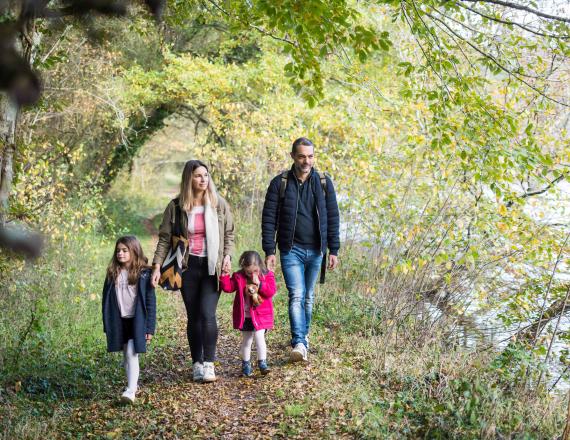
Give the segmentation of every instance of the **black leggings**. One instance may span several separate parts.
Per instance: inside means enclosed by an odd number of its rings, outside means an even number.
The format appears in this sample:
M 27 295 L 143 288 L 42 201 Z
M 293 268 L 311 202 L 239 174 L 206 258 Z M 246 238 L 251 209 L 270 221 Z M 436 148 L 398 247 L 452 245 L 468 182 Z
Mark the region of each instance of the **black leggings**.
M 216 313 L 217 304 L 220 295 L 217 289 L 217 279 L 215 275 L 208 275 L 208 263 L 206 257 L 197 257 L 190 255 L 187 268 L 182 274 L 182 287 L 181 291 L 187 314 L 187 336 L 193 362 L 214 362 L 218 332 Z

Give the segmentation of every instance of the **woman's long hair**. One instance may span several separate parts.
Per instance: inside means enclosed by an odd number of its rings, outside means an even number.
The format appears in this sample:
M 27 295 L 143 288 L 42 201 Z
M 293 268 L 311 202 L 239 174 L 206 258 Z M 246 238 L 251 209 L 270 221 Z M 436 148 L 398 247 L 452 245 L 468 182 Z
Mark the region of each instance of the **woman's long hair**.
M 261 273 L 265 275 L 268 271 L 259 253 L 255 251 L 244 251 L 240 257 L 238 264 L 242 270 L 252 265 L 255 265 L 259 267 L 261 271 Z
M 191 211 L 194 205 L 194 192 L 192 186 L 192 177 L 194 170 L 200 167 L 204 167 L 209 172 L 208 167 L 201 160 L 190 160 L 185 163 L 180 188 L 180 205 L 184 211 Z M 214 208 L 216 208 L 218 203 L 218 197 L 214 183 L 211 176 L 208 173 L 208 186 L 205 195 L 205 203 L 209 204 Z
M 120 272 L 123 268 L 117 258 L 117 249 L 119 244 L 122 244 L 128 248 L 131 256 L 130 264 L 128 268 L 128 283 L 132 285 L 136 284 L 142 269 L 148 267 L 148 260 L 145 256 L 139 241 L 135 236 L 124 236 L 119 238 L 116 242 L 113 256 L 107 268 L 107 278 L 111 281 L 116 281 Z

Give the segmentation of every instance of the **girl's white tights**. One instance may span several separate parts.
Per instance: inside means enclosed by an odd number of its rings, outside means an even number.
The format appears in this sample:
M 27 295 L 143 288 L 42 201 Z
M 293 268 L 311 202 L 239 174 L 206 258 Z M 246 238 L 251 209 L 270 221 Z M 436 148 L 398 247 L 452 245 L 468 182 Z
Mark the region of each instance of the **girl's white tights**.
M 135 352 L 133 339 L 129 339 L 127 344 L 123 344 L 124 365 L 127 376 L 128 383 L 127 388 L 135 393 L 137 391 L 137 387 L 139 375 L 139 364 L 138 353 Z
M 246 361 L 250 361 L 251 355 L 251 348 L 253 340 L 255 339 L 255 341 L 257 352 L 257 361 L 266 360 L 267 355 L 267 351 L 265 339 L 265 330 L 258 330 L 256 331 L 242 331 L 242 340 L 240 350 L 241 355 L 242 353 L 242 360 Z

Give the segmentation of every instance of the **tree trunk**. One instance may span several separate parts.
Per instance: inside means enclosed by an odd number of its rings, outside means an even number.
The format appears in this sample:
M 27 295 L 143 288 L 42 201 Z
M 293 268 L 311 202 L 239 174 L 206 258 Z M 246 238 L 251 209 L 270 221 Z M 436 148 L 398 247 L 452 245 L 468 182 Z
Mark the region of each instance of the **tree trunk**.
M 25 232 L 22 228 L 16 227 L 7 228 L 6 224 L 8 220 L 9 206 L 9 200 L 12 189 L 14 162 L 14 156 L 16 149 L 16 132 L 18 124 L 19 108 L 6 94 L 0 92 L 0 248 L 5 248 L 30 258 L 34 258 L 40 255 L 43 243 L 41 234 Z M 17 48 L 31 65 L 38 47 L 41 35 L 35 31 L 34 23 L 30 22 L 24 27 L 24 31 L 17 43 Z
M 12 186 L 16 128 L 18 123 L 19 107 L 4 93 L 0 93 L 0 227 L 2 229 L 6 222 L 9 206 L 9 198 Z M 17 49 L 30 64 L 33 63 L 41 38 L 41 34 L 36 31 L 34 22 L 30 22 L 25 25 L 16 45 Z
M 9 206 L 9 197 L 11 190 L 13 175 L 13 159 L 15 148 L 15 133 L 18 114 L 18 108 L 4 93 L 0 97 L 0 227 L 4 226 L 7 218 L 7 214 Z
M 530 325 L 522 329 L 518 332 L 517 339 L 520 340 L 531 341 L 538 335 L 540 335 L 545 326 L 552 320 L 570 311 L 570 305 L 564 299 L 560 299 L 551 304 L 544 312 L 541 319 L 537 320 Z

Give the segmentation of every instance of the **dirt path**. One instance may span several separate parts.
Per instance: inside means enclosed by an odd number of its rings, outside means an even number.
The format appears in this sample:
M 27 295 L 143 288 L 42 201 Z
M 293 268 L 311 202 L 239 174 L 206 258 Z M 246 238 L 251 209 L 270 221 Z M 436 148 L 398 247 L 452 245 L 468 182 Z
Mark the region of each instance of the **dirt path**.
M 326 372 L 327 366 L 322 364 L 322 358 L 313 356 L 309 364 L 291 364 L 287 362 L 288 347 L 283 345 L 276 335 L 268 334 L 268 342 L 272 371 L 266 376 L 261 376 L 256 370 L 254 378 L 244 378 L 240 376 L 240 361 L 238 357 L 239 335 L 237 331 L 232 331 L 228 319 L 221 319 L 217 355 L 216 372 L 218 379 L 215 383 L 207 384 L 194 383 L 191 379 L 191 363 L 184 330 L 184 317 L 182 312 L 175 345 L 160 348 L 156 350 L 147 362 L 142 362 L 140 388 L 137 400 L 134 406 L 123 406 L 118 401 L 119 388 L 109 387 L 108 397 L 91 403 L 86 407 L 73 409 L 64 432 L 98 438 L 213 438 L 236 439 L 297 438 L 350 438 L 342 430 L 342 426 L 335 426 L 331 419 L 330 408 L 316 408 L 311 403 L 311 396 L 318 398 L 321 390 L 320 376 Z
M 220 334 L 218 340 L 216 370 L 218 380 L 210 385 L 192 382 L 191 360 L 185 333 L 186 316 L 182 302 L 177 295 L 170 300 L 177 301 L 177 317 L 170 323 L 165 323 L 168 343 L 155 348 L 151 346 L 149 354 L 142 356 L 140 386 L 135 405 L 126 407 L 118 402 L 120 386 L 110 384 L 103 398 L 90 402 L 86 406 L 73 408 L 62 424 L 60 433 L 62 438 L 90 437 L 95 438 L 215 438 L 232 439 L 305 438 L 351 438 L 344 431 L 345 421 L 332 415 L 339 409 L 334 402 L 320 403 L 332 389 L 325 379 L 335 367 L 334 346 L 322 346 L 311 353 L 310 363 L 292 364 L 288 363 L 288 329 L 286 321 L 278 323 L 276 331 L 267 333 L 269 360 L 272 371 L 266 376 L 261 376 L 256 368 L 254 378 L 241 378 L 238 352 L 240 333 L 232 328 L 230 320 L 231 315 L 228 300 L 221 301 L 218 313 Z M 144 226 L 155 242 L 157 232 L 152 219 L 144 220 Z

